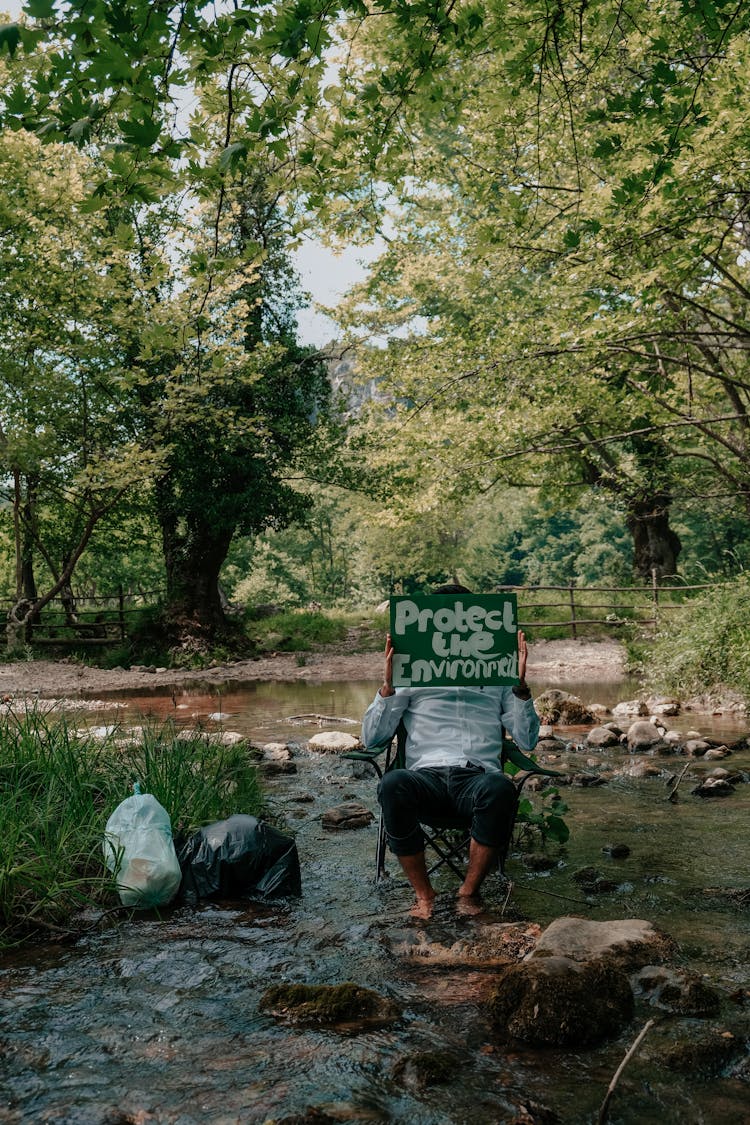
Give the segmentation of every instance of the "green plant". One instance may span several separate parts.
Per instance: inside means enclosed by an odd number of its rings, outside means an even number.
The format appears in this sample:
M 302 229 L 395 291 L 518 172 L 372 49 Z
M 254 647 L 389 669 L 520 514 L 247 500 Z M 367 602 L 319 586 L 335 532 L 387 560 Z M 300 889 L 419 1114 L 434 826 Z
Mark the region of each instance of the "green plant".
M 669 627 L 658 634 L 651 649 L 645 655 L 647 680 L 650 686 L 682 695 L 712 692 L 728 688 L 736 690 L 750 701 L 750 648 L 747 643 L 750 626 L 750 579 L 744 575 L 735 582 L 694 599 L 669 618 Z
M 312 651 L 323 645 L 332 644 L 343 640 L 346 636 L 348 625 L 343 615 L 319 611 L 291 610 L 269 616 L 259 621 L 255 621 L 248 627 L 252 634 L 252 638 L 262 651 L 286 651 L 297 652 Z
M 115 890 L 102 861 L 102 839 L 107 818 L 120 801 L 130 795 L 137 780 L 144 792 L 152 792 L 169 812 L 174 830 L 188 831 L 236 812 L 261 813 L 262 797 L 251 757 L 242 746 L 224 747 L 200 733 L 186 739 L 171 725 L 147 727 L 138 739 L 128 738 L 126 730 L 115 731 L 103 741 L 80 735 L 64 720 L 51 720 L 36 710 L 17 717 L 11 714 L 0 717 L 0 947 L 31 933 L 65 929 L 82 906 L 110 904 Z
M 554 787 L 549 787 L 541 793 L 543 803 L 541 808 L 537 810 L 529 798 L 522 798 L 518 807 L 516 822 L 519 840 L 533 833 L 539 835 L 543 846 L 549 841 L 562 844 L 569 839 L 570 831 L 561 814 L 568 812 L 568 806 L 561 800 L 558 790 Z

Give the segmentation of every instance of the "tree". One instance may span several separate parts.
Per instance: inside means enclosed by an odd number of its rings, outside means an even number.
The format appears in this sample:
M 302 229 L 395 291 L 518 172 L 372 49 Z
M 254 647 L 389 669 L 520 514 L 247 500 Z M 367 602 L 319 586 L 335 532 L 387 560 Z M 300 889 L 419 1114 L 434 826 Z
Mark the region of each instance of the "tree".
M 19 132 L 0 136 L 0 447 L 6 496 L 12 505 L 16 546 L 15 604 L 9 617 L 8 638 L 12 647 L 22 640 L 30 622 L 56 596 L 68 591 L 75 568 L 101 522 L 154 465 L 157 458 L 134 438 L 112 389 L 122 374 L 122 349 L 115 329 L 120 291 L 113 280 L 121 254 L 105 223 L 84 213 L 88 162 L 73 150 L 42 146 L 33 136 Z
M 305 499 L 291 481 L 306 459 L 316 457 L 316 442 L 330 399 L 325 367 L 313 350 L 296 345 L 294 280 L 283 245 L 284 223 L 265 194 L 263 176 L 238 175 L 217 226 L 214 198 L 199 206 L 191 216 L 171 216 L 179 250 L 165 251 L 161 215 L 152 211 L 137 228 L 127 395 L 134 423 L 144 442 L 161 453 L 161 462 L 154 481 L 153 506 L 160 530 L 166 570 L 166 620 L 171 632 L 211 635 L 226 625 L 218 577 L 235 533 L 254 536 L 266 528 L 283 526 L 304 511 Z
M 433 86 L 401 108 L 400 143 L 382 155 L 375 171 L 362 169 L 360 192 L 377 175 L 380 199 L 390 199 L 395 233 L 380 264 L 349 306 L 347 323 L 394 335 L 387 353 L 371 353 L 367 374 L 378 374 L 391 397 L 393 463 L 421 457 L 423 486 L 448 497 L 466 490 L 552 481 L 563 491 L 589 485 L 611 492 L 633 532 L 637 572 L 671 573 L 680 544 L 668 521 L 673 505 L 721 498 L 722 489 L 748 505 L 746 338 L 747 258 L 745 169 L 750 138 L 737 100 L 748 59 L 748 11 L 737 5 L 686 6 L 675 1 L 657 13 L 649 4 L 590 4 L 576 13 L 558 6 L 549 20 L 537 6 L 484 5 L 484 50 L 467 54 L 437 95 Z M 340 109 L 350 124 L 365 115 L 353 92 L 392 52 L 371 39 Z M 509 26 L 524 32 L 510 43 Z

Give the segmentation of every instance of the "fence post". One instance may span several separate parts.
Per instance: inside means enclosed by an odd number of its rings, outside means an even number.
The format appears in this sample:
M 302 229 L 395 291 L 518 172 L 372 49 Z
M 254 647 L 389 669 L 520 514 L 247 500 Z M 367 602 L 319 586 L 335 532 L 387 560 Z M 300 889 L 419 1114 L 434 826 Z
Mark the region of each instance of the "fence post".
M 124 605 L 124 593 L 122 583 L 118 587 L 118 611 L 120 634 L 121 641 L 125 640 L 126 633 Z
M 569 591 L 571 614 L 571 627 L 573 639 L 577 639 L 576 616 L 576 612 L 574 596 L 574 589 L 575 583 L 573 579 L 569 583 Z
M 658 581 L 657 568 L 653 566 L 651 570 L 652 584 L 653 614 L 654 618 L 654 625 L 656 626 L 658 622 L 658 606 L 659 602 Z

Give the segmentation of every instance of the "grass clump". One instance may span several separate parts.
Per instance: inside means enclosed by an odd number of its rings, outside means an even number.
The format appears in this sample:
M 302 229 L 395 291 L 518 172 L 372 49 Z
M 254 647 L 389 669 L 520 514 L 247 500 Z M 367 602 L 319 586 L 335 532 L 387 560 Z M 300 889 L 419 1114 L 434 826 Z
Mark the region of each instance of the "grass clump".
M 744 576 L 735 582 L 694 599 L 669 618 L 669 627 L 658 634 L 650 651 L 645 654 L 646 677 L 650 687 L 682 696 L 697 694 L 711 694 L 731 689 L 750 701 L 750 647 L 746 641 L 750 632 L 750 580 Z
M 117 905 L 115 881 L 104 866 L 101 844 L 108 817 L 138 781 L 143 792 L 151 792 L 170 814 L 173 831 L 190 832 L 205 824 L 240 811 L 257 815 L 263 805 L 256 773 L 243 746 L 224 747 L 199 736 L 183 739 L 172 726 L 146 728 L 137 742 L 124 738 L 124 729 L 103 740 L 77 733 L 65 719 L 51 719 L 36 711 L 18 716 L 9 713 L 0 718 L 0 948 L 29 935 L 68 929 L 73 916 L 84 907 Z
M 293 652 L 309 652 L 324 646 L 341 642 L 346 638 L 349 625 L 346 615 L 313 610 L 286 610 L 252 622 L 248 627 L 253 641 L 260 652 L 278 651 Z

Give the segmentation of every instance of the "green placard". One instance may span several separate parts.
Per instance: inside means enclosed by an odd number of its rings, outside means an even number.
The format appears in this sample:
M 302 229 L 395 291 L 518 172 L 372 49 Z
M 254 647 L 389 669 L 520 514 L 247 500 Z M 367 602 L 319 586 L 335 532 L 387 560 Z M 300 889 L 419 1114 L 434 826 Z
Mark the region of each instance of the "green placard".
M 393 682 L 395 687 L 415 686 L 426 687 L 450 686 L 510 685 L 518 683 L 517 610 L 515 594 L 495 595 L 458 594 L 422 596 L 398 596 L 390 598 L 390 633 L 394 649 Z

